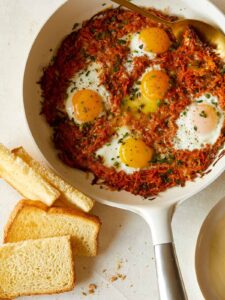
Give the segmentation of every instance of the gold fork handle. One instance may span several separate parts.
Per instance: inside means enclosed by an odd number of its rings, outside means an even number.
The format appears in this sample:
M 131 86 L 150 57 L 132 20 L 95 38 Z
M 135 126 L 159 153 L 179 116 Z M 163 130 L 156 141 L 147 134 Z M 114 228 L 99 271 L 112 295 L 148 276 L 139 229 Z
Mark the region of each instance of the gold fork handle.
M 171 22 L 169 22 L 154 15 L 147 11 L 146 9 L 139 7 L 136 5 L 126 0 L 111 0 L 111 1 L 116 3 L 127 8 L 136 12 L 144 16 L 153 20 L 153 21 L 162 23 L 167 25 L 170 26 L 172 25 Z

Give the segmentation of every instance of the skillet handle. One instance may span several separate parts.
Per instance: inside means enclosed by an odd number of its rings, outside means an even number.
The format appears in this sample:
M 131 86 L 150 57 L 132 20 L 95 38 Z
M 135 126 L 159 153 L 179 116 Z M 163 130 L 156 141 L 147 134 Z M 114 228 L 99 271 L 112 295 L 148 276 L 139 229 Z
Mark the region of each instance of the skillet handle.
M 177 261 L 174 247 L 172 242 L 168 243 L 155 245 L 154 247 L 157 273 L 159 290 L 160 294 L 160 300 L 186 300 L 187 298 L 184 287 L 179 270 L 177 265 Z

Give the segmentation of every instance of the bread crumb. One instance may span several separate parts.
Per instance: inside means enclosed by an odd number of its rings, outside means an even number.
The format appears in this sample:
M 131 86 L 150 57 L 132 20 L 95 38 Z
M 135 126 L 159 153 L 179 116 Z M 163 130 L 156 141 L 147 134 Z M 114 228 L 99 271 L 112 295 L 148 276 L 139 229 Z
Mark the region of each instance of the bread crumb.
M 125 280 L 127 276 L 122 274 L 118 274 L 118 278 L 122 279 L 120 280 Z
M 117 270 L 121 269 L 123 265 L 123 260 L 122 259 L 118 261 L 117 266 Z
M 117 280 L 118 280 L 118 276 L 114 275 L 113 275 L 110 280 L 112 282 L 113 282 Z
M 89 294 L 94 294 L 95 290 L 97 289 L 97 285 L 92 283 L 90 284 L 89 285 Z
M 103 268 L 102 273 L 104 273 L 108 270 L 106 269 L 104 269 Z
M 87 293 L 83 292 L 81 293 L 85 296 L 87 296 Z
M 113 282 L 119 279 L 124 280 L 125 280 L 127 276 L 120 273 L 116 273 L 118 274 L 112 276 L 110 280 L 112 282 Z

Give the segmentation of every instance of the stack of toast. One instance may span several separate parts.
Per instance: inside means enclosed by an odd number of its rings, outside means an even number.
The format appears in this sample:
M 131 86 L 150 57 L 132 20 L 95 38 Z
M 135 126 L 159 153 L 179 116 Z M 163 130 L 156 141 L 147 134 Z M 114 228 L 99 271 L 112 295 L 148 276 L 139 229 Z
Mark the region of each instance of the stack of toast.
M 18 203 L 12 213 L 4 230 L 4 244 L 0 249 L 0 299 L 9 299 L 23 295 L 50 294 L 68 291 L 74 289 L 75 281 L 74 262 L 75 256 L 97 256 L 98 238 L 101 223 L 98 217 L 88 214 L 94 205 L 94 201 L 71 186 L 51 170 L 46 168 L 36 161 L 21 147 L 11 151 L 0 143 L 0 176 L 10 184 L 25 198 Z

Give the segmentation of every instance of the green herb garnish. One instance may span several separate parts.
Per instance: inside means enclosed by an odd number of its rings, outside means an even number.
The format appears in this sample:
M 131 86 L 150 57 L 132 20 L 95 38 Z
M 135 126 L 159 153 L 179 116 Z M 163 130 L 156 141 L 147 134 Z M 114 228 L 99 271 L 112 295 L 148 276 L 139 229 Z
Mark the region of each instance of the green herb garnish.
M 204 118 L 207 118 L 207 115 L 205 111 L 204 110 L 202 111 L 201 112 L 199 115 Z
M 118 44 L 122 45 L 126 44 L 126 40 L 120 39 L 116 40 L 118 41 Z

